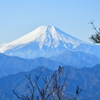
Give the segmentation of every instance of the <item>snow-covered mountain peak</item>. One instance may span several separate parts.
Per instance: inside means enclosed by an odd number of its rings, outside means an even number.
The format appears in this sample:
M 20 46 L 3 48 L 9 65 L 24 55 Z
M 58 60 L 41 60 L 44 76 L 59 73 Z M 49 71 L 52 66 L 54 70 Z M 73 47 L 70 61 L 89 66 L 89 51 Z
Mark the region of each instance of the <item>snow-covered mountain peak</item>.
M 54 26 L 41 26 L 39 27 L 33 31 L 17 39 L 16 40 L 9 43 L 8 43 L 1 45 L 0 46 L 0 52 L 3 53 L 10 55 L 18 56 L 26 58 L 32 58 L 41 56 L 48 57 L 52 56 L 56 54 L 56 55 L 60 53 L 61 53 L 67 49 L 71 49 L 69 50 L 76 48 L 82 44 L 87 44 L 89 43 L 80 40 L 62 31 L 56 27 Z
M 53 26 L 41 26 L 39 27 L 33 31 L 27 34 L 16 40 L 10 43 L 19 44 L 27 44 L 27 43 L 35 41 L 39 43 L 40 42 L 45 42 L 46 41 L 47 43 L 47 38 L 50 39 L 53 37 L 54 38 L 57 34 L 56 35 L 57 28 Z
M 4 50 L 11 48 L 9 49 L 16 47 L 14 46 L 18 46 L 22 45 L 21 46 L 32 42 L 36 42 L 38 43 L 40 48 L 42 48 L 43 45 L 50 47 L 48 46 L 57 47 L 60 45 L 67 47 L 66 44 L 66 43 L 73 44 L 75 46 L 79 45 L 82 41 L 75 38 L 60 30 L 54 26 L 41 26 L 39 27 L 33 31 L 27 34 L 16 40 L 5 45 L 6 47 L 6 48 L 1 50 L 0 48 L 0 51 L 4 52 L 2 51 L 6 51 Z

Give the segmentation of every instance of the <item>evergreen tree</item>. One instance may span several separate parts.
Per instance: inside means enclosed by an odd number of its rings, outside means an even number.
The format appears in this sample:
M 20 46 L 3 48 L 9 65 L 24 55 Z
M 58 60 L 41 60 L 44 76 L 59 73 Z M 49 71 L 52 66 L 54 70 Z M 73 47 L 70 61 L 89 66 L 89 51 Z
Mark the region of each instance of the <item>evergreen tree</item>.
M 94 24 L 93 20 L 90 24 L 92 24 L 94 31 L 95 29 L 95 34 L 91 35 L 90 39 L 95 43 L 100 43 L 100 28 L 97 29 L 94 25 Z

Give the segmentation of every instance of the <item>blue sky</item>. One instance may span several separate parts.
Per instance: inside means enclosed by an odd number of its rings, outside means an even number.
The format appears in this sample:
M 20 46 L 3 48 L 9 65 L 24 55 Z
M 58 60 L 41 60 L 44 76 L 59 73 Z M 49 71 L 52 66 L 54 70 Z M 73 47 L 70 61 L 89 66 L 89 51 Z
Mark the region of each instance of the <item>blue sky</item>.
M 32 31 L 38 27 L 44 25 L 51 25 L 55 26 L 65 32 L 69 34 L 82 40 L 90 42 L 89 38 L 91 34 L 94 34 L 94 31 L 89 23 L 91 20 L 95 20 L 95 26 L 100 27 L 100 0 L 0 0 L 0 44 L 10 42 Z

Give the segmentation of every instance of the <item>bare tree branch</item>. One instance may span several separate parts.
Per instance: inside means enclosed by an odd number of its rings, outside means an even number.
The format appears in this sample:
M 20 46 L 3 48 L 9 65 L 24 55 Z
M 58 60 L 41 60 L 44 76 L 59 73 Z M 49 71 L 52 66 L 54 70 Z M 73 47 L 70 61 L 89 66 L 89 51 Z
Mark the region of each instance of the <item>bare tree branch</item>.
M 37 76 L 35 76 L 35 81 L 34 83 L 31 79 L 31 75 L 27 76 L 29 75 L 25 75 L 28 80 L 30 84 L 30 87 L 28 84 L 27 86 L 30 92 L 28 93 L 31 93 L 26 96 L 22 94 L 22 96 L 19 96 L 14 90 L 14 89 L 12 90 L 15 95 L 20 99 L 25 100 L 68 100 L 68 97 L 66 93 L 65 95 L 66 91 L 67 81 L 68 76 L 67 78 L 67 73 L 68 72 L 64 73 L 64 68 L 60 66 L 59 66 L 58 70 L 54 71 L 49 77 L 43 78 L 42 76 L 42 78 L 44 82 L 44 86 L 41 86 L 41 88 L 38 84 L 38 79 L 39 81 L 40 77 L 42 74 L 45 68 L 41 70 L 40 74 Z M 77 87 L 76 95 L 74 99 L 76 100 L 79 95 L 81 91 L 79 87 Z M 36 88 L 38 92 L 37 96 L 35 96 L 35 91 L 34 89 Z
M 13 93 L 20 99 L 25 100 L 27 99 L 23 99 L 25 98 L 19 96 L 14 90 L 15 89 L 12 89 Z

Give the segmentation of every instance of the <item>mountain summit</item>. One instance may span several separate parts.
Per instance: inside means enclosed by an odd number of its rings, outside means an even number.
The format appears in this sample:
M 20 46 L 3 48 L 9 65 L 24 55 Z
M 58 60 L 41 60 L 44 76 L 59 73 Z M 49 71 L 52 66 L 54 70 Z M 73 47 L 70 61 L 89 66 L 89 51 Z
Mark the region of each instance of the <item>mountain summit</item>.
M 10 48 L 11 49 L 12 49 L 17 46 L 20 47 L 18 46 L 23 45 L 34 42 L 38 43 L 39 49 L 42 49 L 43 46 L 51 47 L 50 46 L 53 48 L 58 47 L 60 45 L 66 47 L 67 47 L 66 43 L 70 43 L 73 44 L 73 47 L 79 45 L 81 41 L 80 41 L 77 39 L 65 33 L 57 28 L 53 26 L 41 26 L 39 27 L 33 31 L 29 33 L 14 41 L 6 45 L 5 48 L 4 48 L 1 50 L 0 51 L 3 52 Z M 14 46 L 9 46 L 12 45 Z
M 65 51 L 66 50 L 73 50 L 80 46 L 81 45 L 89 45 L 89 44 L 78 39 L 72 36 L 71 36 L 57 28 L 53 26 L 41 26 L 39 27 L 33 31 L 12 42 L 0 45 L 0 52 L 3 53 L 8 54 L 6 55 L 19 56 L 25 58 L 32 58 L 44 56 L 42 57 L 48 57 L 52 56 L 57 55 Z

